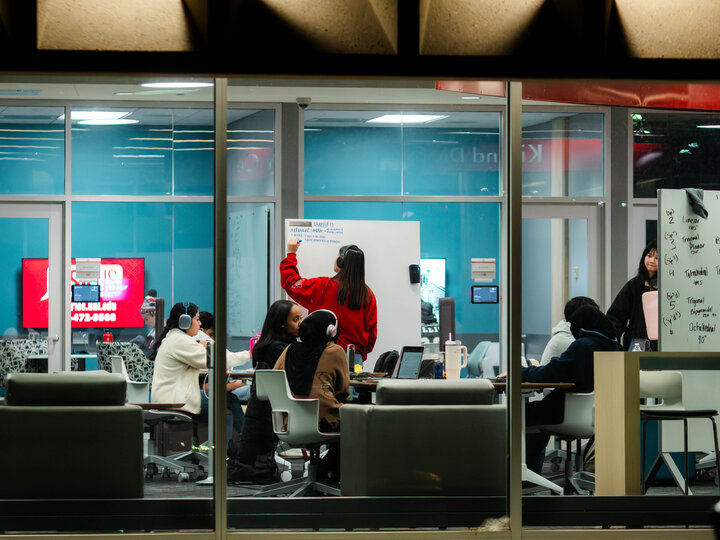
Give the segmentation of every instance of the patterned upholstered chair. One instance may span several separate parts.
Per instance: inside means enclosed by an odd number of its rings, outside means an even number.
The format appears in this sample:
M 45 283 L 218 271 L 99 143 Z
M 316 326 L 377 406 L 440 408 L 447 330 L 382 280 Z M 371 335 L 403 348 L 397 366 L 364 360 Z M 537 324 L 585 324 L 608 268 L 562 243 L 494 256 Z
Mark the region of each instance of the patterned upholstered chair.
M 13 339 L 12 342 L 22 353 L 26 360 L 26 372 L 42 373 L 48 371 L 48 361 L 47 363 L 48 348 L 47 339 Z M 32 359 L 28 360 L 28 356 L 44 356 L 44 359 Z
M 154 362 L 145 356 L 140 348 L 136 345 L 132 343 L 122 342 L 113 342 L 111 343 L 102 343 L 98 344 L 97 358 L 98 358 L 98 369 L 112 372 L 112 365 L 111 356 L 121 356 L 124 360 L 129 378 L 134 381 L 151 383 L 153 375 Z
M 11 341 L 0 341 L 0 388 L 4 390 L 7 375 L 10 373 L 23 373 L 27 371 L 26 357 L 18 347 Z

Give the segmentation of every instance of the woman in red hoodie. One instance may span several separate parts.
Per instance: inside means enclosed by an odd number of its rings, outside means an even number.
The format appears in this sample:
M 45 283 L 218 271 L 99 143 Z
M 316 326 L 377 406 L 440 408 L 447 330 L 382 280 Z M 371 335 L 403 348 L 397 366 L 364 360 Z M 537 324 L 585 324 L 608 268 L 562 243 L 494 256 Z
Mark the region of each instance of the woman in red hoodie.
M 297 253 L 300 243 L 297 238 L 288 240 L 287 257 L 280 262 L 281 281 L 282 287 L 293 300 L 310 311 L 326 309 L 336 313 L 341 331 L 338 343 L 345 350 L 349 344 L 354 345 L 356 352 L 365 360 L 374 347 L 377 335 L 377 306 L 374 293 L 365 283 L 364 252 L 354 244 L 341 247 L 334 263 L 335 276 L 331 277 L 302 278 L 297 269 Z

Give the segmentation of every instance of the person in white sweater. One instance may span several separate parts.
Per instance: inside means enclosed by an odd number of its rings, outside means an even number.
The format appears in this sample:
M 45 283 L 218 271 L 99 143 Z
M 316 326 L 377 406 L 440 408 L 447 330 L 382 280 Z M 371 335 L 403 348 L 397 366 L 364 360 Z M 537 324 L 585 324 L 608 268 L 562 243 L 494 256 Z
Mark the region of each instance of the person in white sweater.
M 551 332 L 551 337 L 544 350 L 541 358 L 540 365 L 546 365 L 554 358 L 559 358 L 562 354 L 575 340 L 570 328 L 570 317 L 577 309 L 585 305 L 590 305 L 599 309 L 598 305 L 593 299 L 582 296 L 577 296 L 569 300 L 564 307 L 564 319 L 560 320 L 553 328 Z
M 208 414 L 208 397 L 199 385 L 200 369 L 207 369 L 206 352 L 206 342 L 197 342 L 195 337 L 200 329 L 199 307 L 192 303 L 175 303 L 161 335 L 155 342 L 150 357 L 155 363 L 152 384 L 151 403 L 184 403 L 181 409 L 204 420 Z M 244 420 L 244 413 L 240 402 L 228 387 L 227 406 L 232 413 L 232 425 L 228 427 L 228 440 L 232 434 L 232 426 L 240 433 Z M 246 362 L 251 358 L 248 350 L 236 353 L 227 351 L 227 363 L 228 367 Z M 231 386 L 238 383 L 228 383 Z

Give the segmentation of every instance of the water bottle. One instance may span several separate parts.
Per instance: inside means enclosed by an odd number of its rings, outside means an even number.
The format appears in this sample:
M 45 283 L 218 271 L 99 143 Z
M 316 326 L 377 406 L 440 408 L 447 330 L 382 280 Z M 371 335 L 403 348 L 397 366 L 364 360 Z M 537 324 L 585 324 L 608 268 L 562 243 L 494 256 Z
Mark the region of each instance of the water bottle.
M 635 342 L 635 344 L 632 350 L 632 352 L 642 352 L 642 348 L 640 346 L 639 342 Z
M 113 336 L 111 332 L 108 328 L 104 328 L 103 338 L 103 342 L 106 343 L 112 343 L 113 341 Z

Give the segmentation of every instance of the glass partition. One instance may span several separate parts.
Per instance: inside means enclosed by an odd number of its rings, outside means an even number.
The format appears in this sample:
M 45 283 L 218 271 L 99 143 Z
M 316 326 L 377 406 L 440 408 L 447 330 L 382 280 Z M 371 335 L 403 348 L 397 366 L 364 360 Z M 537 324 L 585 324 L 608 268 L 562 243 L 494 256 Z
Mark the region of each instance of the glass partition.
M 55 195 L 64 193 L 65 141 L 63 107 L 15 106 L 6 104 L 0 108 L 0 179 L 0 194 L 34 194 Z

